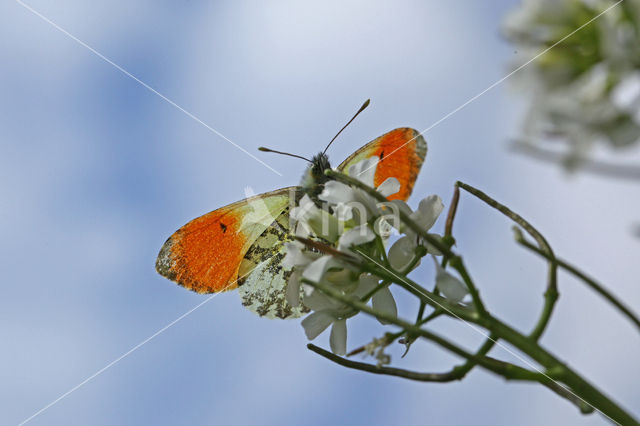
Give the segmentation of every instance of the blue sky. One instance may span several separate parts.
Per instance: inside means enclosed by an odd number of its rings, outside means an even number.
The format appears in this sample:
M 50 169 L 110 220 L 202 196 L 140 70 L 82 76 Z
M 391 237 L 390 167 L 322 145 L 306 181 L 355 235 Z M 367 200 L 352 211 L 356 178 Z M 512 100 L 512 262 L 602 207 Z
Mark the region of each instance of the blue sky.
M 297 184 L 305 165 L 294 159 L 259 153 L 258 145 L 306 155 L 319 151 L 365 99 L 372 98 L 371 106 L 343 134 L 328 152 L 335 165 L 367 141 L 393 128 L 407 125 L 423 131 L 505 75 L 518 53 L 500 37 L 500 22 L 517 1 L 385 2 L 166 2 L 99 2 L 31 0 L 28 5 L 281 173 L 274 173 L 15 1 L 1 4 L 0 126 L 2 133 L 0 164 L 0 256 L 4 270 L 0 302 L 0 423 L 18 424 L 204 300 L 204 296 L 186 291 L 154 273 L 154 260 L 164 240 L 187 220 L 243 197 L 246 185 L 260 192 Z M 477 370 L 462 382 L 444 385 L 415 383 L 343 369 L 305 350 L 306 339 L 298 321 L 264 321 L 242 308 L 235 292 L 215 298 L 29 422 L 33 425 L 320 424 L 377 424 L 596 425 L 605 423 L 597 414 L 586 418 L 542 387 L 509 383 Z M 454 181 L 463 180 L 491 194 L 531 220 L 547 236 L 557 253 L 599 278 L 631 306 L 640 306 L 640 292 L 636 269 L 639 240 L 631 235 L 632 224 L 638 221 L 637 184 L 583 175 L 575 176 L 508 152 L 508 141 L 517 135 L 523 111 L 522 97 L 503 83 L 425 133 L 430 150 L 410 204 L 429 194 L 440 194 L 448 205 Z M 639 416 L 638 392 L 640 343 L 633 327 L 571 277 L 562 274 L 560 303 L 543 343 Z M 541 306 L 545 265 L 512 243 L 510 223 L 469 197 L 463 197 L 456 226 L 458 244 L 490 307 L 522 330 L 530 328 Z M 422 344 L 397 365 L 427 371 L 442 371 L 457 360 L 429 344 Z M 363 318 L 350 326 L 349 347 L 354 347 L 383 332 L 374 322 Z M 481 337 L 466 328 L 443 320 L 433 326 L 472 347 Z M 429 264 L 416 277 L 429 284 L 434 277 Z M 492 355 L 514 360 L 498 347 Z M 329 346 L 325 334 L 316 343 Z

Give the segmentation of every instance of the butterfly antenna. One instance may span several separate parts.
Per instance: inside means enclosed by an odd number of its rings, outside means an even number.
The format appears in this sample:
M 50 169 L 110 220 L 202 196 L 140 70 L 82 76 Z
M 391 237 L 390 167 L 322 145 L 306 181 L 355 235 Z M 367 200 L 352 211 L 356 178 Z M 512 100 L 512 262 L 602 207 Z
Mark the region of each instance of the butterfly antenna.
M 340 130 L 333 138 L 329 143 L 323 152 L 323 154 L 325 154 L 329 147 L 333 142 L 350 123 L 363 111 L 367 108 L 370 103 L 370 99 L 367 99 L 355 114 Z
M 284 152 L 274 150 L 264 147 L 260 147 L 257 149 L 263 152 L 269 152 L 293 157 L 302 159 L 308 162 L 312 163 L 312 161 L 302 156 Z

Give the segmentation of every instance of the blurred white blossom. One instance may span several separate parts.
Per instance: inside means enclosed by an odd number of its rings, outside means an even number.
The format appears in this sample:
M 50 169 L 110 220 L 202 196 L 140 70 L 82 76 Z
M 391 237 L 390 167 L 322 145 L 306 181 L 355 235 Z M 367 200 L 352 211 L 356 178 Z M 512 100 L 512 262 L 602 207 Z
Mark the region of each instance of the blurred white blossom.
M 537 143 L 542 139 L 556 140 L 568 145 L 566 163 L 569 168 L 579 166 L 595 144 L 604 144 L 612 148 L 627 147 L 640 141 L 640 76 L 640 1 L 624 1 L 596 18 L 602 12 L 616 3 L 612 0 L 524 0 L 519 8 L 505 18 L 504 29 L 506 37 L 516 45 L 519 59 L 513 67 L 520 66 L 579 28 L 576 32 L 521 69 L 513 78 L 516 88 L 530 92 L 531 101 L 524 128 L 524 143 Z

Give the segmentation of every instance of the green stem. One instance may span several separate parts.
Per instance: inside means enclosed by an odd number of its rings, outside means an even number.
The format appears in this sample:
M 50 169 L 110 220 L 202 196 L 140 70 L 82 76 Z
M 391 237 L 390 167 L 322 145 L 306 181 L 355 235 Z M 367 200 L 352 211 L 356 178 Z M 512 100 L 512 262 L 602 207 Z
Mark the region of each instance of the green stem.
M 465 266 L 464 266 L 462 258 L 460 256 L 456 256 L 449 259 L 450 265 L 452 267 L 459 273 L 466 285 L 472 298 L 474 306 L 478 311 L 479 315 L 483 315 L 487 314 L 486 309 L 483 303 L 480 298 L 479 291 L 473 282 Z
M 452 374 L 457 374 L 460 379 L 464 378 L 468 372 L 472 370 L 477 364 L 477 361 L 474 359 L 469 359 L 462 365 L 454 367 L 451 371 Z M 488 353 L 497 342 L 498 336 L 490 335 L 485 341 L 483 345 L 479 348 L 475 355 L 479 358 L 484 357 Z
M 640 329 L 640 318 L 626 306 L 615 296 L 611 293 L 603 286 L 590 277 L 562 259 L 555 258 L 558 265 L 559 266 L 583 281 L 588 286 L 593 290 L 602 296 L 614 306 Z M 520 233 L 516 233 L 516 240 L 519 244 L 543 257 L 548 259 L 547 254 L 524 239 L 524 237 Z
M 376 234 L 376 240 L 375 238 L 377 248 L 380 253 L 381 258 L 384 264 L 389 264 L 386 251 L 382 239 L 379 235 Z
M 446 311 L 449 315 L 466 321 L 475 322 L 483 316 L 478 312 L 465 307 L 451 304 L 447 299 L 434 293 L 429 291 L 412 280 L 405 276 L 401 275 L 381 264 L 369 256 L 358 249 L 353 249 L 367 261 L 361 267 L 366 271 L 398 285 L 417 297 L 421 301 L 426 303 L 438 310 Z
M 489 196 L 485 193 L 465 183 L 458 181 L 456 185 L 478 198 L 493 208 L 499 211 L 519 225 L 536 240 L 541 250 L 546 253 L 549 261 L 548 281 L 547 288 L 544 294 L 545 302 L 537 324 L 532 331 L 529 336 L 536 341 L 540 339 L 546 328 L 549 322 L 559 295 L 557 287 L 557 262 L 553 251 L 547 241 L 541 233 L 527 221 L 519 215 L 510 209 Z
M 375 374 L 387 375 L 399 377 L 417 381 L 434 382 L 448 382 L 463 379 L 451 371 L 444 373 L 428 373 L 416 372 L 398 368 L 374 365 L 366 363 L 349 360 L 331 353 L 312 344 L 308 344 L 307 347 L 314 352 L 338 364 L 346 367 L 363 371 Z
M 522 334 L 486 312 L 482 314 L 452 305 L 445 299 L 431 293 L 408 278 L 399 276 L 392 271 L 388 270 L 366 255 L 368 262 L 363 267 L 372 269 L 370 272 L 402 286 L 430 305 L 444 310 L 448 314 L 458 319 L 477 324 L 514 346 L 531 357 L 548 371 L 544 375 L 546 381 L 558 380 L 568 385 L 571 391 L 577 395 L 589 405 L 603 413 L 607 417 L 621 424 L 636 424 L 634 419 L 608 397 L 539 345 L 536 340 Z M 418 335 L 432 339 L 418 332 Z M 386 322 L 394 323 L 383 317 Z M 404 327 L 409 333 L 414 332 Z M 623 419 L 623 423 L 616 420 Z M 373 261 L 374 265 L 368 264 Z
M 325 170 L 325 175 L 333 179 L 341 182 L 361 189 L 381 203 L 387 203 L 390 201 L 376 190 L 364 184 L 358 180 L 347 175 L 331 169 Z M 401 210 L 399 210 L 400 219 L 415 232 L 419 234 L 424 240 L 435 247 L 441 252 L 449 256 L 453 256 L 454 255 L 449 248 L 438 239 L 430 235 L 423 230 Z
M 451 305 L 444 299 L 429 292 L 405 277 L 400 277 L 366 255 L 369 261 L 362 266 L 372 273 L 384 279 L 388 279 L 402 286 L 432 306 L 437 305 L 459 319 L 475 323 L 486 329 L 493 335 L 509 343 L 546 368 L 546 373 L 534 372 L 509 364 L 507 371 L 487 357 L 477 357 L 443 338 L 419 327 L 381 312 L 377 312 L 362 302 L 350 299 L 336 290 L 305 280 L 310 285 L 353 308 L 403 328 L 405 332 L 412 333 L 432 341 L 453 353 L 467 359 L 472 359 L 481 366 L 509 378 L 521 378 L 517 374 L 525 374 L 526 379 L 539 382 L 551 389 L 562 390 L 561 382 L 569 387 L 565 391 L 599 411 L 615 423 L 626 425 L 640 425 L 631 415 L 557 358 L 539 345 L 537 341 L 546 327 L 557 299 L 557 287 L 555 255 L 542 235 L 524 219 L 478 190 L 458 181 L 459 186 L 476 196 L 509 217 L 521 226 L 536 239 L 545 253 L 551 258 L 548 287 L 545 293 L 545 305 L 539 321 L 534 330 L 529 336 L 525 336 L 488 313 L 481 302 L 479 295 L 461 259 L 451 248 L 429 235 L 403 212 L 399 211 L 400 219 L 413 231 L 450 258 L 451 264 L 460 274 L 468 288 L 474 300 L 475 311 Z M 379 201 L 384 202 L 389 201 L 375 190 L 348 176 L 328 169 L 326 175 L 338 181 L 360 188 Z M 578 404 L 583 412 L 585 407 Z
M 327 351 L 312 344 L 308 344 L 307 348 L 320 355 L 340 365 L 350 368 L 368 372 L 374 374 L 389 375 L 417 381 L 432 382 L 448 382 L 462 380 L 473 367 L 478 363 L 474 360 L 468 360 L 465 364 L 458 366 L 447 372 L 441 373 L 430 373 L 416 372 L 404 369 L 383 366 L 379 366 L 366 363 L 349 360 Z M 485 355 L 492 345 L 486 343 L 493 341 L 488 340 L 478 351 L 475 356 L 479 359 Z M 502 361 L 495 360 L 495 366 L 496 364 Z M 529 372 L 522 376 L 528 376 Z
M 419 309 L 417 314 L 416 321 L 416 325 L 420 323 L 423 317 L 426 305 L 427 304 L 423 301 L 420 301 Z
M 480 315 L 483 315 L 486 311 L 478 291 L 466 270 L 461 258 L 448 246 L 439 240 L 426 232 L 403 211 L 398 209 L 400 220 L 414 232 L 450 259 L 451 266 L 458 271 L 462 277 L 472 297 L 474 304 Z M 358 187 L 376 199 L 381 202 L 388 202 L 388 199 L 374 189 L 349 176 L 334 170 L 329 169 L 324 171 L 327 176 L 348 185 Z
M 449 209 L 445 226 L 445 237 L 452 237 L 452 233 L 453 225 L 459 201 L 459 188 L 456 184 L 454 187 L 454 192 L 451 203 Z
M 532 371 L 512 364 L 486 357 L 480 357 L 461 348 L 442 337 L 386 313 L 373 310 L 370 306 L 346 296 L 336 290 L 305 279 L 304 282 L 333 298 L 359 311 L 364 312 L 374 317 L 383 319 L 387 322 L 401 327 L 405 331 L 423 337 L 437 344 L 447 350 L 467 360 L 472 360 L 482 367 L 509 380 L 524 380 L 538 382 L 577 405 L 582 412 L 588 412 L 590 406 L 603 410 L 599 407 L 603 407 L 608 411 L 603 413 L 621 424 L 638 424 L 632 417 L 604 396 L 600 394 L 585 381 L 581 379 L 571 378 L 574 383 L 584 385 L 578 388 L 591 396 L 591 392 L 595 390 L 596 396 L 601 395 L 603 401 L 599 398 L 592 398 L 597 400 L 597 405 L 593 404 L 587 399 L 577 393 L 566 389 L 546 374 Z M 500 327 L 495 327 L 498 331 L 494 334 L 498 336 L 503 332 L 511 339 L 517 340 L 522 339 L 537 347 L 537 344 L 504 324 L 504 330 Z M 547 361 L 555 359 L 547 353 L 543 349 L 538 347 L 540 353 L 536 356 Z M 557 367 L 557 373 L 566 372 Z M 495 320 L 499 326 L 500 321 Z M 558 366 L 563 366 L 558 361 Z M 609 404 L 604 403 L 609 400 Z M 571 371 L 567 369 L 570 375 Z M 585 408 L 585 404 L 589 406 Z
M 544 376 L 546 381 L 558 380 L 568 385 L 571 391 L 587 404 L 603 413 L 607 417 L 621 424 L 637 424 L 633 418 L 608 397 L 539 345 L 536 340 L 524 335 L 487 313 L 480 315 L 476 312 L 472 312 L 450 304 L 445 300 L 425 291 L 422 300 L 431 305 L 443 309 L 446 313 L 459 319 L 477 324 L 488 330 L 500 338 L 508 342 L 531 357 L 547 370 Z M 412 281 L 405 277 L 400 280 L 392 275 L 389 279 L 395 282 L 402 281 L 406 284 Z M 541 378 L 541 383 L 548 387 L 548 383 L 543 383 Z
M 546 368 L 545 376 L 548 380 L 552 380 L 564 383 L 577 396 L 586 403 L 600 412 L 613 422 L 622 425 L 640 425 L 633 417 L 602 392 L 557 358 L 539 345 L 535 340 L 521 334 L 509 326 L 495 318 L 490 317 L 488 329 L 526 354 Z
M 444 314 L 444 310 L 437 308 L 430 314 L 425 318 L 423 319 L 418 323 L 415 325 L 423 325 L 440 316 Z

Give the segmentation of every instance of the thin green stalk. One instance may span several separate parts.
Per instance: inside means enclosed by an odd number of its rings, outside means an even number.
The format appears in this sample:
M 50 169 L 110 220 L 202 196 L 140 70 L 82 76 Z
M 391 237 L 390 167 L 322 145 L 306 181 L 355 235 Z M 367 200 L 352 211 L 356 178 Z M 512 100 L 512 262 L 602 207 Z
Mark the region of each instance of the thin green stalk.
M 462 277 L 472 297 L 475 307 L 481 315 L 486 311 L 483 303 L 479 296 L 479 292 L 467 272 L 461 258 L 446 245 L 437 239 L 430 235 L 401 210 L 398 211 L 401 221 L 414 232 L 436 248 L 447 257 L 449 258 L 452 267 L 458 271 Z M 347 175 L 333 170 L 329 169 L 324 171 L 328 177 L 349 185 L 357 187 L 363 190 L 376 199 L 381 202 L 388 202 L 387 198 L 373 188 L 369 187 L 358 180 Z
M 419 321 L 416 325 L 423 325 L 444 314 L 443 310 L 439 308 L 436 308 L 433 312 L 423 319 Z
M 451 372 L 443 373 L 428 373 L 416 372 L 398 368 L 374 365 L 362 362 L 353 361 L 336 355 L 312 344 L 308 344 L 307 348 L 320 355 L 338 364 L 348 368 L 355 369 L 375 374 L 395 376 L 411 380 L 429 382 L 448 382 L 459 379 L 451 374 Z
M 467 287 L 472 298 L 474 306 L 478 311 L 480 315 L 484 315 L 487 313 L 479 294 L 479 291 L 473 282 L 460 256 L 456 256 L 449 259 L 450 266 L 454 268 L 460 275 Z
M 426 303 L 421 301 L 420 304 L 421 309 L 417 316 L 415 324 L 416 326 L 420 326 L 426 324 L 436 318 L 440 316 L 444 313 L 442 309 L 435 309 L 431 314 L 424 318 L 422 317 Z M 394 334 L 390 336 L 397 338 L 403 335 L 405 336 L 405 341 L 403 342 L 406 346 L 406 349 L 402 356 L 403 359 L 408 352 L 411 345 L 419 336 L 415 336 L 404 332 L 397 333 L 397 336 Z
M 532 358 L 546 369 L 546 373 L 540 373 L 544 379 L 536 380 L 547 387 L 552 379 L 566 384 L 574 394 L 615 422 L 622 424 L 638 424 L 636 420 L 607 396 L 550 353 L 541 347 L 536 340 L 522 334 L 486 312 L 481 313 L 457 306 L 451 305 L 447 300 L 428 291 L 406 277 L 402 277 L 386 268 L 374 259 L 364 254 L 366 261 L 362 266 L 366 271 L 400 285 L 433 307 L 438 307 L 446 311 L 450 316 L 479 325 L 512 345 Z M 353 303 L 358 303 L 359 310 L 377 317 L 390 323 L 402 326 L 409 333 L 419 335 L 435 342 L 461 356 L 465 357 L 465 353 L 456 351 L 448 341 L 442 342 L 439 337 L 411 324 L 407 327 L 403 324 L 389 320 L 389 316 L 374 311 L 362 302 L 345 302 L 347 297 L 332 289 L 320 289 L 330 296 L 348 305 L 354 307 Z
M 419 324 L 423 317 L 426 305 L 426 302 L 422 301 L 420 301 L 419 309 L 416 318 L 416 325 Z
M 379 235 L 376 234 L 376 238 L 375 239 L 377 248 L 380 253 L 381 258 L 383 263 L 388 264 L 389 264 L 386 251 L 384 245 L 384 243 Z
M 590 277 L 562 259 L 556 258 L 555 260 L 559 266 L 583 281 L 590 288 L 602 296 L 620 311 L 624 315 L 640 329 L 640 318 L 631 309 L 626 306 L 615 296 L 611 293 L 603 286 Z M 523 235 L 519 231 L 516 235 L 516 240 L 519 244 L 543 257 L 548 259 L 547 254 L 532 244 L 525 240 Z
M 459 380 L 460 379 L 464 378 L 468 372 L 472 370 L 477 364 L 476 359 L 470 359 L 463 364 L 455 367 L 451 370 L 451 374 L 459 376 Z M 490 335 L 476 353 L 476 357 L 484 357 L 493 347 L 497 343 L 498 337 L 493 335 Z
M 445 298 L 427 290 L 406 276 L 401 275 L 381 264 L 358 249 L 353 250 L 362 256 L 367 261 L 361 266 L 364 270 L 382 278 L 390 281 L 400 286 L 421 300 L 436 309 L 447 311 L 450 315 L 467 321 L 476 322 L 483 317 L 477 310 L 472 310 L 468 308 L 452 304 Z
M 447 216 L 447 219 L 445 225 L 445 237 L 452 237 L 452 232 L 455 216 L 457 212 L 457 208 L 459 201 L 459 188 L 456 184 L 454 187 L 454 193 L 452 199 Z
M 564 389 L 565 394 L 570 394 L 599 411 L 615 423 L 640 425 L 633 417 L 604 394 L 553 355 L 539 345 L 537 341 L 547 325 L 557 298 L 556 261 L 551 261 L 548 286 L 545 296 L 545 306 L 538 323 L 534 330 L 529 336 L 525 336 L 488 313 L 483 305 L 476 288 L 459 256 L 449 247 L 429 235 L 400 210 L 400 219 L 411 229 L 449 258 L 452 266 L 460 273 L 474 300 L 475 311 L 451 305 L 443 298 L 439 297 L 417 285 L 413 286 L 411 281 L 405 277 L 399 277 L 371 258 L 362 265 L 366 270 L 384 279 L 388 279 L 400 285 L 432 306 L 447 307 L 447 313 L 460 319 L 478 324 L 500 339 L 509 343 L 546 368 L 545 373 L 538 373 L 523 369 L 528 374 L 527 379 L 538 382 L 550 388 L 563 389 L 557 381 L 564 383 L 570 389 Z M 407 332 L 423 337 L 464 358 L 474 360 L 482 367 L 508 378 L 517 377 L 523 371 L 497 366 L 487 357 L 478 358 L 443 338 L 419 327 L 386 314 L 376 311 L 359 301 L 350 299 L 336 290 L 322 286 L 316 283 L 306 282 L 326 294 L 356 309 L 401 327 Z M 475 188 L 459 182 L 458 185 L 508 216 L 531 234 L 551 258 L 555 257 L 544 237 L 521 217 Z M 360 188 L 379 201 L 384 202 L 389 201 L 375 190 L 348 176 L 332 170 L 326 170 L 327 176 L 347 184 Z M 584 405 L 577 404 L 584 412 Z
M 465 364 L 458 366 L 447 372 L 441 373 L 426 373 L 391 367 L 374 365 L 366 363 L 349 360 L 327 351 L 312 344 L 308 344 L 307 348 L 330 360 L 348 368 L 369 372 L 374 374 L 389 375 L 417 381 L 432 382 L 449 382 L 462 380 L 477 364 L 476 360 L 468 360 Z M 479 358 L 484 357 L 493 344 L 493 341 L 487 340 L 477 352 L 475 356 Z M 527 373 L 522 376 L 529 376 Z
M 606 395 L 553 355 L 544 349 L 535 341 L 529 337 L 521 334 L 511 327 L 491 316 L 488 329 L 526 354 L 546 368 L 545 375 L 547 379 L 561 382 L 567 385 L 572 392 L 586 403 L 600 412 L 610 420 L 621 425 L 640 425 L 638 421 Z
M 529 335 L 532 339 L 537 340 L 542 336 L 549 322 L 559 295 L 557 287 L 557 264 L 554 253 L 549 244 L 542 234 L 526 220 L 516 213 L 483 192 L 465 183 L 459 181 L 455 184 L 484 202 L 493 208 L 499 211 L 519 225 L 536 240 L 541 250 L 545 252 L 549 261 L 548 281 L 547 288 L 544 294 L 545 302 L 537 324 Z
M 389 202 L 389 200 L 376 190 L 364 184 L 358 180 L 347 175 L 331 169 L 325 170 L 325 175 L 333 179 L 354 187 L 358 187 L 377 200 L 384 203 Z M 435 247 L 440 251 L 448 256 L 452 256 L 454 255 L 449 248 L 438 239 L 428 234 L 423 230 L 403 212 L 399 210 L 400 219 L 415 232 L 419 234 L 427 242 Z
M 305 279 L 304 282 L 333 298 L 355 309 L 400 327 L 405 331 L 425 338 L 437 344 L 447 350 L 467 360 L 472 360 L 482 367 L 509 380 L 524 380 L 538 382 L 577 405 L 582 412 L 586 412 L 584 404 L 592 406 L 589 401 L 577 394 L 564 388 L 558 383 L 545 374 L 528 370 L 518 366 L 487 357 L 479 357 L 461 348 L 442 337 L 386 313 L 376 311 L 366 304 L 350 298 L 336 290 Z M 638 424 L 633 418 L 612 402 L 612 406 L 599 403 L 603 402 L 598 399 L 598 404 L 594 407 L 600 409 L 600 405 L 606 405 L 605 409 L 612 413 L 614 419 L 621 419 L 620 424 Z M 512 332 L 536 346 L 538 345 L 534 342 L 507 327 L 507 336 L 512 337 Z M 497 336 L 501 334 L 496 331 Z M 602 398 L 607 399 L 603 394 Z
M 370 291 L 361 298 L 361 301 L 366 302 L 376 293 L 384 288 L 389 286 L 390 282 L 386 280 L 383 280 L 383 281 Z

